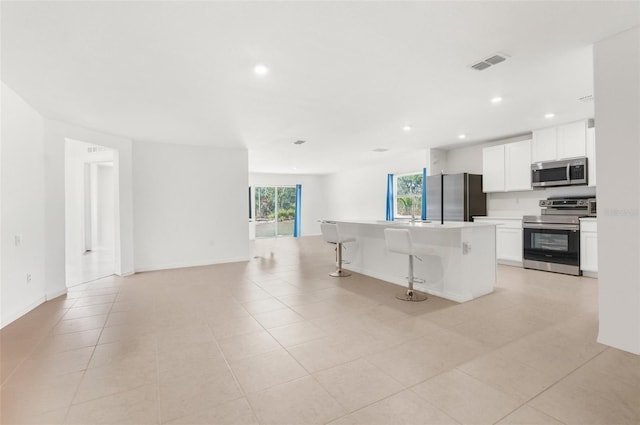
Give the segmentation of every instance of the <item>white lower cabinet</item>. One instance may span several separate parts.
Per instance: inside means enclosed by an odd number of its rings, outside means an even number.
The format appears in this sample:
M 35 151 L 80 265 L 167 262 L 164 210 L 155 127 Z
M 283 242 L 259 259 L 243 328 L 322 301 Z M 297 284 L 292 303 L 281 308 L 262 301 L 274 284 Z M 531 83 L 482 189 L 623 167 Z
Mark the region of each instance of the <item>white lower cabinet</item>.
M 580 268 L 586 276 L 596 275 L 598 271 L 598 260 L 597 237 L 597 222 L 595 218 L 585 218 L 580 220 Z
M 482 217 L 474 217 L 474 221 L 478 222 L 496 224 L 496 258 L 498 263 L 512 265 L 522 266 L 523 256 L 523 243 L 522 218 L 504 218 Z
M 522 228 L 503 227 L 503 226 L 497 226 L 496 230 L 497 248 L 497 259 L 522 264 L 523 258 L 523 239 Z

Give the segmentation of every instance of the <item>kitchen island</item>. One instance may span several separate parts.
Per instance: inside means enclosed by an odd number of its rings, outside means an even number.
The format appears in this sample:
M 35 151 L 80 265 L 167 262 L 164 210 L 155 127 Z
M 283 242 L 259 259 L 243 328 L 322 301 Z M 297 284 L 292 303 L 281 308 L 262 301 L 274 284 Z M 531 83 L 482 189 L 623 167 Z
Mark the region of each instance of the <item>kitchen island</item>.
M 416 290 L 458 302 L 465 302 L 492 292 L 496 281 L 496 245 L 495 224 L 463 222 L 447 222 L 443 224 L 432 222 L 414 221 L 371 221 L 327 220 L 339 224 L 342 235 L 355 237 L 356 242 L 345 244 L 344 258 L 347 262 L 343 268 L 403 286 L 407 285 L 408 256 L 387 252 L 385 244 L 384 228 L 405 228 L 410 230 L 414 243 L 429 247 L 432 254 L 416 255 L 423 260 L 414 262 L 415 276 L 426 281 L 413 284 Z

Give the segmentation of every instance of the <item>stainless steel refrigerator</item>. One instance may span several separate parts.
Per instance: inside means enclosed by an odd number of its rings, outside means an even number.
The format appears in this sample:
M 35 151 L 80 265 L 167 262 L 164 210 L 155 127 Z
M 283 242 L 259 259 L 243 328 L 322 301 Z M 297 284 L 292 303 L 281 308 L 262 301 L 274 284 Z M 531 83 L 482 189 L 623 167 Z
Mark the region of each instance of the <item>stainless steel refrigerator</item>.
M 472 216 L 485 216 L 487 208 L 486 205 L 486 195 L 482 190 L 482 175 L 463 173 L 459 174 L 445 174 L 443 184 L 444 191 L 441 190 L 441 175 L 427 176 L 427 220 L 436 221 L 441 221 L 441 200 L 444 199 L 444 221 L 472 221 Z

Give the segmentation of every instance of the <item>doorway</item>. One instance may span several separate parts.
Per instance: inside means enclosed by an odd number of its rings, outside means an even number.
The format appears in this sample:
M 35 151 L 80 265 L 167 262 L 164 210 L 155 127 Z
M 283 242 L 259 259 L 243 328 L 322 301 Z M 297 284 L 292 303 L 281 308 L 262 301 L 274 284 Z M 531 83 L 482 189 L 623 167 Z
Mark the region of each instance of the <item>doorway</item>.
M 65 146 L 65 219 L 66 285 L 70 287 L 115 274 L 116 234 L 116 221 L 118 216 L 117 203 L 117 151 L 109 148 L 67 139 Z
M 296 210 L 296 196 L 295 187 L 291 186 L 260 186 L 255 188 L 254 192 L 255 220 L 255 234 L 256 238 L 267 238 L 293 236 L 294 232 L 294 225 Z

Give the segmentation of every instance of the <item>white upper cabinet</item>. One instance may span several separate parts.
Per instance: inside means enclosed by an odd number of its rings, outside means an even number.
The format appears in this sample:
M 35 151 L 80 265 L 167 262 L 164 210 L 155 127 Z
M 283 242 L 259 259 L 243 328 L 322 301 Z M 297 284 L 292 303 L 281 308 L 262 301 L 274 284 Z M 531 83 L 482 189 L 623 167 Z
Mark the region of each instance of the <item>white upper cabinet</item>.
M 557 151 L 558 159 L 565 159 L 569 158 L 582 157 L 586 156 L 586 141 L 587 121 L 577 121 L 579 122 L 570 123 L 558 126 L 558 136 Z
M 531 150 L 531 159 L 533 163 L 538 162 L 555 160 L 557 157 L 557 128 L 554 127 L 537 130 L 532 131 L 533 136 Z
M 505 145 L 505 191 L 519 191 L 531 189 L 531 172 L 530 168 L 531 162 L 531 139 L 519 142 L 511 143 Z
M 519 191 L 531 189 L 530 173 L 531 157 L 531 140 L 524 141 L 488 147 L 483 149 L 483 192 L 489 192 Z
M 561 125 L 556 127 L 547 128 L 533 131 L 533 136 L 531 152 L 533 162 L 551 161 L 586 156 L 587 142 L 587 120 L 580 121 Z
M 483 192 L 500 192 L 505 191 L 505 145 L 498 145 L 485 148 L 483 148 Z
M 595 136 L 595 129 L 595 127 L 587 128 L 587 136 L 586 151 L 586 155 L 588 159 L 587 165 L 588 171 L 588 185 L 592 187 L 596 187 L 596 167 Z

